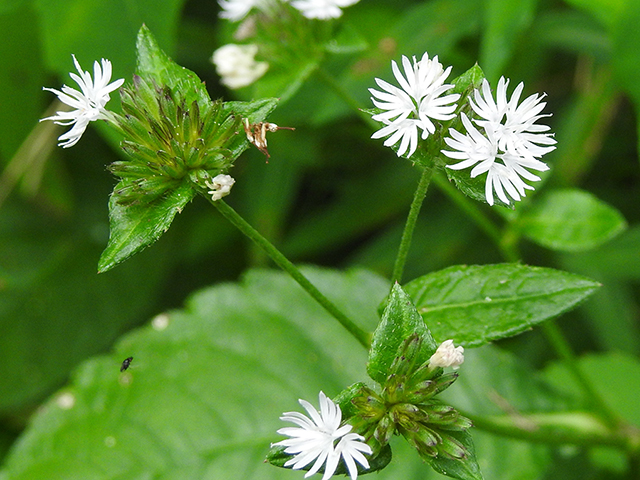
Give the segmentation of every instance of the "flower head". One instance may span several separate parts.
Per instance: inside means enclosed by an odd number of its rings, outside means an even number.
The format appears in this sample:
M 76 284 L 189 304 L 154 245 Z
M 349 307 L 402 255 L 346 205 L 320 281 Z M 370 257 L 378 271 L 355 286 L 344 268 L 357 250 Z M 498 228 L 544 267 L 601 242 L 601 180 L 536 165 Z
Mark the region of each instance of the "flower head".
M 287 412 L 279 419 L 290 422 L 299 426 L 281 428 L 277 432 L 290 438 L 273 444 L 286 447 L 284 453 L 295 455 L 285 463 L 284 467 L 291 466 L 294 470 L 303 468 L 315 460 L 314 464 L 305 475 L 306 478 L 318 472 L 325 462 L 323 480 L 327 479 L 334 474 L 341 457 L 344 462 L 352 480 L 356 480 L 358 473 L 356 462 L 368 469 L 369 463 L 363 454 L 372 454 L 371 448 L 364 441 L 364 437 L 356 433 L 351 432 L 352 426 L 347 423 L 340 428 L 341 418 L 341 411 L 339 407 L 321 391 L 319 395 L 320 412 L 307 401 L 300 399 L 299 402 L 312 418 L 310 418 L 298 412 Z M 339 439 L 337 446 L 333 444 Z
M 446 340 L 439 346 L 436 351 L 429 360 L 429 367 L 452 367 L 457 370 L 464 361 L 464 348 L 461 346 L 455 347 L 453 341 L 454 340 Z
M 95 60 L 94 65 L 94 76 L 93 80 L 89 71 L 83 71 L 76 58 L 72 56 L 79 76 L 74 73 L 70 73 L 70 77 L 77 83 L 81 91 L 63 85 L 62 91 L 50 88 L 42 89 L 55 93 L 60 101 L 75 110 L 69 111 L 59 111 L 53 116 L 41 119 L 42 120 L 51 120 L 60 125 L 73 125 L 70 130 L 58 138 L 60 147 L 67 148 L 77 143 L 91 121 L 106 118 L 104 107 L 110 99 L 110 93 L 120 87 L 125 79 L 119 79 L 109 84 L 112 72 L 111 62 L 105 59 L 101 60 L 102 66 Z
M 452 68 L 444 69 L 437 56 L 430 60 L 426 52 L 419 62 L 413 56 L 413 64 L 406 56 L 402 56 L 403 74 L 395 61 L 392 61 L 392 69 L 395 77 L 401 88 L 377 78 L 376 82 L 384 91 L 370 89 L 373 104 L 384 112 L 373 115 L 374 120 L 382 122 L 385 126 L 373 134 L 372 138 L 390 137 L 383 144 L 390 147 L 401 141 L 397 153 L 399 157 L 408 152 L 408 158 L 416 151 L 418 133 L 421 129 L 421 139 L 426 139 L 428 135 L 434 133 L 436 128 L 432 120 L 448 120 L 454 117 L 455 103 L 461 95 L 456 94 L 444 95 L 453 85 L 444 83 Z
M 220 174 L 209 181 L 205 181 L 206 186 L 211 189 L 208 193 L 212 196 L 212 200 L 215 201 L 219 200 L 230 193 L 230 191 L 235 182 L 235 179 L 229 175 L 224 174 Z
M 342 11 L 340 7 L 344 8 L 359 2 L 359 0 L 292 0 L 291 5 L 302 13 L 306 17 L 312 19 L 327 20 L 331 18 L 338 18 L 342 15 Z
M 230 88 L 236 89 L 250 85 L 263 75 L 268 69 L 270 65 L 266 62 L 259 62 L 255 61 L 255 56 L 258 51 L 258 46 L 253 44 L 246 45 L 228 44 L 219 48 L 214 52 L 211 60 L 215 64 L 217 73 L 221 76 L 221 83 Z
M 441 151 L 445 156 L 462 161 L 446 167 L 456 170 L 474 167 L 469 174 L 473 178 L 486 172 L 485 197 L 490 206 L 494 204 L 494 192 L 502 202 L 509 204 L 511 199 L 518 201 L 525 196 L 525 191 L 534 189 L 522 180 L 539 181 L 539 177 L 533 174 L 529 170 L 545 171 L 550 168 L 538 158 L 555 149 L 555 140 L 549 132 L 550 127 L 535 123 L 540 119 L 549 115 L 540 114 L 546 103 L 541 101 L 543 97 L 537 94 L 532 95 L 517 105 L 524 86 L 523 82 L 519 84 L 508 101 L 506 92 L 509 81 L 502 77 L 499 81 L 495 101 L 492 95 L 488 81 L 484 79 L 481 90 L 476 89 L 470 103 L 473 110 L 479 118 L 471 120 L 462 112 L 461 119 L 467 133 L 463 134 L 450 128 L 450 135 L 444 142 L 455 151 Z

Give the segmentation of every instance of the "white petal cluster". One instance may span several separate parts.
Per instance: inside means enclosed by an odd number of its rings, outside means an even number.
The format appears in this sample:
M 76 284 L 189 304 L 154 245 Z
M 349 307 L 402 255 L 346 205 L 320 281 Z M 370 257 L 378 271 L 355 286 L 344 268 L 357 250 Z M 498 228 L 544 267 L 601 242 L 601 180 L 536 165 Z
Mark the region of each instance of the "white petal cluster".
M 384 145 L 389 147 L 401 142 L 396 154 L 401 156 L 407 153 L 407 159 L 416 151 L 419 131 L 423 140 L 436 131 L 432 120 L 449 120 L 455 116 L 456 102 L 461 95 L 455 94 L 443 95 L 454 85 L 444 83 L 452 68 L 444 69 L 437 56 L 430 60 L 426 52 L 419 62 L 413 56 L 413 63 L 406 56 L 402 56 L 403 74 L 395 61 L 392 61 L 392 70 L 400 88 L 376 77 L 375 82 L 385 91 L 370 89 L 373 105 L 384 111 L 371 117 L 385 124 L 383 128 L 373 133 L 372 138 L 390 137 L 385 140 Z
M 254 44 L 242 45 L 232 44 L 228 44 L 221 47 L 214 52 L 211 60 L 215 64 L 218 75 L 220 75 L 222 84 L 232 89 L 238 89 L 250 85 L 262 76 L 268 69 L 270 65 L 266 62 L 256 62 L 255 57 L 258 51 L 258 46 Z
M 320 410 L 319 412 L 307 401 L 300 399 L 299 402 L 309 414 L 310 418 L 298 412 L 286 412 L 280 419 L 299 426 L 281 428 L 277 432 L 291 438 L 272 444 L 286 447 L 284 452 L 295 455 L 285 463 L 284 467 L 291 466 L 294 470 L 303 468 L 315 460 L 314 466 L 305 474 L 306 478 L 318 472 L 325 463 L 322 480 L 326 480 L 334 474 L 341 457 L 345 464 L 352 480 L 356 480 L 358 473 L 356 462 L 368 469 L 369 464 L 364 454 L 370 455 L 372 451 L 368 444 L 363 442 L 364 438 L 360 434 L 350 433 L 352 426 L 347 423 L 340 428 L 341 418 L 341 409 L 321 391 L 319 397 Z M 333 444 L 338 440 L 338 445 Z
M 507 101 L 507 87 L 510 82 L 501 76 L 494 101 L 488 81 L 484 79 L 481 90 L 476 89 L 470 103 L 473 110 L 478 117 L 471 120 L 463 113 L 461 118 L 466 131 L 466 135 L 450 128 L 450 137 L 445 139 L 446 144 L 455 151 L 442 151 L 446 156 L 461 161 L 447 168 L 459 170 L 474 166 L 469 175 L 473 178 L 486 172 L 485 197 L 490 206 L 494 204 L 494 193 L 502 202 L 509 204 L 511 199 L 518 201 L 525 196 L 525 191 L 534 189 L 522 180 L 539 181 L 539 177 L 533 174 L 528 170 L 545 171 L 550 168 L 539 159 L 545 154 L 555 149 L 555 140 L 549 131 L 551 127 L 535 123 L 540 119 L 549 115 L 540 114 L 547 103 L 541 101 L 544 95 L 533 94 L 517 105 L 524 87 L 521 82 L 513 92 L 511 99 Z
M 452 367 L 457 370 L 464 361 L 464 348 L 461 346 L 455 347 L 452 339 L 445 341 L 438 347 L 436 351 L 431 357 L 429 361 L 429 367 L 434 368 L 439 367 L 443 368 L 448 367 Z
M 327 20 L 333 18 L 338 18 L 343 14 L 341 9 L 355 4 L 359 2 L 359 0 L 292 0 L 291 5 L 302 13 L 307 18 L 312 19 Z
M 89 71 L 83 71 L 76 58 L 72 56 L 76 68 L 79 74 L 70 73 L 70 77 L 79 85 L 80 91 L 64 85 L 62 87 L 62 91 L 50 88 L 42 89 L 55 93 L 60 101 L 74 109 L 70 111 L 59 111 L 53 116 L 41 119 L 42 120 L 51 120 L 58 124 L 72 127 L 69 131 L 59 137 L 59 146 L 66 148 L 73 146 L 78 142 L 90 122 L 105 118 L 105 105 L 110 99 L 110 93 L 118 88 L 124 83 L 124 79 L 119 79 L 109 84 L 112 73 L 111 61 L 105 59 L 101 60 L 102 65 L 95 60 L 94 65 L 94 76 L 93 80 Z
M 230 193 L 230 191 L 235 182 L 234 178 L 228 175 L 220 174 L 215 177 L 209 181 L 205 181 L 206 186 L 211 189 L 208 193 L 212 196 L 212 200 L 215 201 L 219 200 Z

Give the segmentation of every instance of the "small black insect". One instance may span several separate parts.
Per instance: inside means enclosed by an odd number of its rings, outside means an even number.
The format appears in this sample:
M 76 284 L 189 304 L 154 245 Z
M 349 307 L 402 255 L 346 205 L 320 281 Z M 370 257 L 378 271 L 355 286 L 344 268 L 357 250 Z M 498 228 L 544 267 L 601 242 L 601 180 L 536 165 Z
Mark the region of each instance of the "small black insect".
M 122 372 L 128 369 L 133 359 L 133 357 L 127 357 L 122 363 L 120 370 Z

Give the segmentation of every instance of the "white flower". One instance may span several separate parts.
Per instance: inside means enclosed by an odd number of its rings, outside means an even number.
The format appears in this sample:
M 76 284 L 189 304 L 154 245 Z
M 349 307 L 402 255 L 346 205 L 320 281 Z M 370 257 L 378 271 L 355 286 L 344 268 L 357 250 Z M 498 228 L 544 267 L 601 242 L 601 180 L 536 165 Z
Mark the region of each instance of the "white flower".
M 215 177 L 209 181 L 205 181 L 206 186 L 211 189 L 208 193 L 212 196 L 212 200 L 215 201 L 219 200 L 230 193 L 230 191 L 235 182 L 234 178 L 228 175 L 220 174 Z
M 53 116 L 39 120 L 51 120 L 60 125 L 73 125 L 70 130 L 58 138 L 60 147 L 67 148 L 76 144 L 86 129 L 89 122 L 106 118 L 104 106 L 110 99 L 110 93 L 118 88 L 125 82 L 123 78 L 110 83 L 112 72 L 111 62 L 105 59 L 101 60 L 102 66 L 95 60 L 94 65 L 94 80 L 88 71 L 83 71 L 76 58 L 72 56 L 79 76 L 74 73 L 70 73 L 70 77 L 77 83 L 81 91 L 62 85 L 62 91 L 50 88 L 42 89 L 55 93 L 61 102 L 75 109 L 71 111 L 59 111 Z
M 439 346 L 436 351 L 431 357 L 429 361 L 429 366 L 433 368 L 438 367 L 452 367 L 457 370 L 464 361 L 464 354 L 463 356 L 464 348 L 461 346 L 455 347 L 453 341 L 454 340 L 446 340 Z
M 446 144 L 456 151 L 441 151 L 448 157 L 463 161 L 446 167 L 457 170 L 474 167 L 469 175 L 473 178 L 486 172 L 485 197 L 490 206 L 494 204 L 494 192 L 500 200 L 507 204 L 511 203 L 507 195 L 518 202 L 525 195 L 525 191 L 534 189 L 522 180 L 539 181 L 539 177 L 527 170 L 545 171 L 550 168 L 538 158 L 555 149 L 556 142 L 548 131 L 551 127 L 536 124 L 538 119 L 551 115 L 539 115 L 546 104 L 540 100 L 544 97 L 534 93 L 518 106 L 518 101 L 524 87 L 523 82 L 519 84 L 508 102 L 506 91 L 509 82 L 501 76 L 494 101 L 487 79 L 483 80 L 482 91 L 474 90 L 474 99 L 470 99 L 471 107 L 479 117 L 471 122 L 465 114 L 461 114 L 461 119 L 467 133 L 464 135 L 450 128 L 450 137 L 444 139 Z M 482 128 L 481 132 L 473 123 Z
M 378 78 L 374 79 L 384 92 L 369 88 L 374 106 L 385 111 L 372 116 L 374 120 L 382 122 L 386 125 L 371 136 L 375 139 L 390 136 L 383 144 L 390 147 L 401 141 L 397 153 L 400 157 L 408 151 L 407 158 L 416 151 L 418 131 L 422 130 L 421 139 L 426 139 L 428 135 L 434 133 L 436 128 L 432 120 L 448 120 L 454 117 L 455 103 L 461 95 L 455 94 L 441 96 L 454 85 L 444 83 L 451 70 L 449 66 L 445 71 L 437 56 L 431 60 L 426 52 L 419 62 L 413 56 L 413 65 L 407 56 L 402 57 L 404 76 L 396 62 L 392 60 L 392 69 L 395 77 L 402 89 Z
M 284 452 L 295 455 L 285 463 L 285 467 L 293 465 L 292 469 L 301 469 L 316 460 L 311 469 L 305 474 L 306 478 L 316 473 L 326 461 L 322 480 L 326 480 L 334 474 L 341 456 L 344 461 L 352 480 L 356 480 L 358 472 L 355 460 L 368 470 L 369 464 L 363 453 L 371 455 L 372 451 L 368 444 L 363 442 L 364 438 L 360 434 L 350 433 L 352 426 L 347 423 L 340 428 L 341 416 L 341 409 L 321 391 L 319 397 L 320 410 L 319 412 L 307 401 L 300 399 L 299 403 L 304 407 L 312 419 L 298 412 L 286 412 L 280 419 L 284 421 L 292 422 L 300 427 L 289 427 L 281 428 L 277 432 L 291 438 L 272 444 L 286 447 Z M 338 445 L 334 446 L 334 442 L 339 439 Z
M 342 11 L 340 7 L 344 8 L 359 2 L 359 0 L 292 0 L 291 5 L 302 13 L 306 18 L 313 19 L 327 20 L 331 18 L 338 18 L 342 15 Z
M 256 62 L 254 57 L 258 51 L 258 46 L 253 44 L 246 45 L 228 44 L 221 47 L 214 52 L 211 60 L 215 64 L 217 73 L 221 76 L 221 83 L 230 88 L 235 89 L 250 85 L 263 75 L 268 70 L 269 66 L 267 62 Z
M 219 15 L 220 17 L 234 22 L 242 19 L 248 14 L 250 10 L 262 3 L 262 0 L 217 0 L 222 10 Z

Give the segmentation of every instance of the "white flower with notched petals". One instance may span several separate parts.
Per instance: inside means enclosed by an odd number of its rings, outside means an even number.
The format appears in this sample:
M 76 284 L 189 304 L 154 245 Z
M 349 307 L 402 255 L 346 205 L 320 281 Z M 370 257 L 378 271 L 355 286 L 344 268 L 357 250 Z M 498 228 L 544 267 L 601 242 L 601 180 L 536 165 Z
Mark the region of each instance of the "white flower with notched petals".
M 454 85 L 444 83 L 452 68 L 444 69 L 437 56 L 430 60 L 426 52 L 419 62 L 413 56 L 413 64 L 407 56 L 402 56 L 403 74 L 395 61 L 392 61 L 392 70 L 400 88 L 376 77 L 375 82 L 385 91 L 370 89 L 373 104 L 383 111 L 372 116 L 374 120 L 382 122 L 385 126 L 373 134 L 372 138 L 390 137 L 383 144 L 390 147 L 401 141 L 397 153 L 399 157 L 405 154 L 410 157 L 417 149 L 417 137 L 420 130 L 423 141 L 436 130 L 432 120 L 448 120 L 453 119 L 459 94 L 443 95 Z
M 55 93 L 60 101 L 75 110 L 69 111 L 59 111 L 53 116 L 41 119 L 54 121 L 54 123 L 67 126 L 72 125 L 70 130 L 58 138 L 60 147 L 67 148 L 76 144 L 79 140 L 90 122 L 100 119 L 106 119 L 105 105 L 110 99 L 110 94 L 124 83 L 124 79 L 120 79 L 110 83 L 112 68 L 110 61 L 105 59 L 101 60 L 102 65 L 95 60 L 94 65 L 94 76 L 93 80 L 89 71 L 83 71 L 76 58 L 72 56 L 79 76 L 74 73 L 70 73 L 70 77 L 77 83 L 81 91 L 63 85 L 62 91 L 50 88 L 42 89 Z
M 521 82 L 508 101 L 506 92 L 509 81 L 503 77 L 499 80 L 495 101 L 492 95 L 489 84 L 485 79 L 480 90 L 476 89 L 470 103 L 473 110 L 479 118 L 473 118 L 473 124 L 463 112 L 461 118 L 466 134 L 450 129 L 450 137 L 445 138 L 445 142 L 453 151 L 441 150 L 444 155 L 461 161 L 446 168 L 457 170 L 473 167 L 469 175 L 473 178 L 486 172 L 485 197 L 490 206 L 494 204 L 494 193 L 504 204 L 509 204 L 511 199 L 518 201 L 526 195 L 525 191 L 535 189 L 522 180 L 539 181 L 539 177 L 533 174 L 528 170 L 545 171 L 550 168 L 538 158 L 555 149 L 556 142 L 548 132 L 551 127 L 535 124 L 539 119 L 548 116 L 539 114 L 547 103 L 541 102 L 542 96 L 534 94 L 517 105 L 524 86 Z
M 334 474 L 341 456 L 352 479 L 356 480 L 358 473 L 356 462 L 368 469 L 369 464 L 364 454 L 370 455 L 372 451 L 368 444 L 363 442 L 364 438 L 359 434 L 351 433 L 352 425 L 346 424 L 340 427 L 341 419 L 341 411 L 339 407 L 321 391 L 319 397 L 320 410 L 319 412 L 308 402 L 302 399 L 298 401 L 309 414 L 310 418 L 298 412 L 287 412 L 279 419 L 290 422 L 299 426 L 281 428 L 277 432 L 291 438 L 272 444 L 286 447 L 284 452 L 295 455 L 285 463 L 284 467 L 291 466 L 294 470 L 303 468 L 315 460 L 314 466 L 305 474 L 306 478 L 318 472 L 321 467 L 325 464 L 322 480 L 326 480 Z M 339 439 L 337 446 L 333 444 Z
M 256 62 L 255 57 L 258 51 L 258 46 L 254 44 L 244 45 L 228 44 L 219 48 L 214 52 L 211 60 L 215 64 L 218 75 L 220 75 L 222 84 L 232 89 L 236 89 L 250 85 L 263 76 L 270 66 L 267 62 Z
M 434 354 L 430 357 L 429 366 L 433 368 L 438 367 L 444 368 L 447 367 L 452 367 L 457 370 L 464 361 L 464 348 L 461 346 L 455 347 L 453 341 L 454 340 L 446 340 L 439 346 Z
M 338 18 L 343 14 L 341 9 L 352 5 L 358 2 L 360 0 L 292 0 L 291 5 L 302 13 L 306 18 L 314 19 L 327 20 L 331 18 Z
M 533 94 L 527 98 L 518 106 L 518 101 L 525 85 L 521 82 L 516 88 L 508 102 L 506 89 L 510 81 L 501 76 L 496 93 L 496 102 L 493 98 L 488 81 L 484 78 L 481 90 L 475 89 L 474 94 L 474 100 L 469 100 L 472 107 L 479 118 L 473 122 L 485 129 L 493 131 L 500 150 L 505 151 L 511 154 L 531 158 L 538 158 L 554 149 L 555 141 L 550 133 L 542 133 L 550 130 L 550 126 L 535 124 L 539 119 L 551 116 L 550 114 L 540 115 L 547 102 L 541 102 L 544 95 Z

